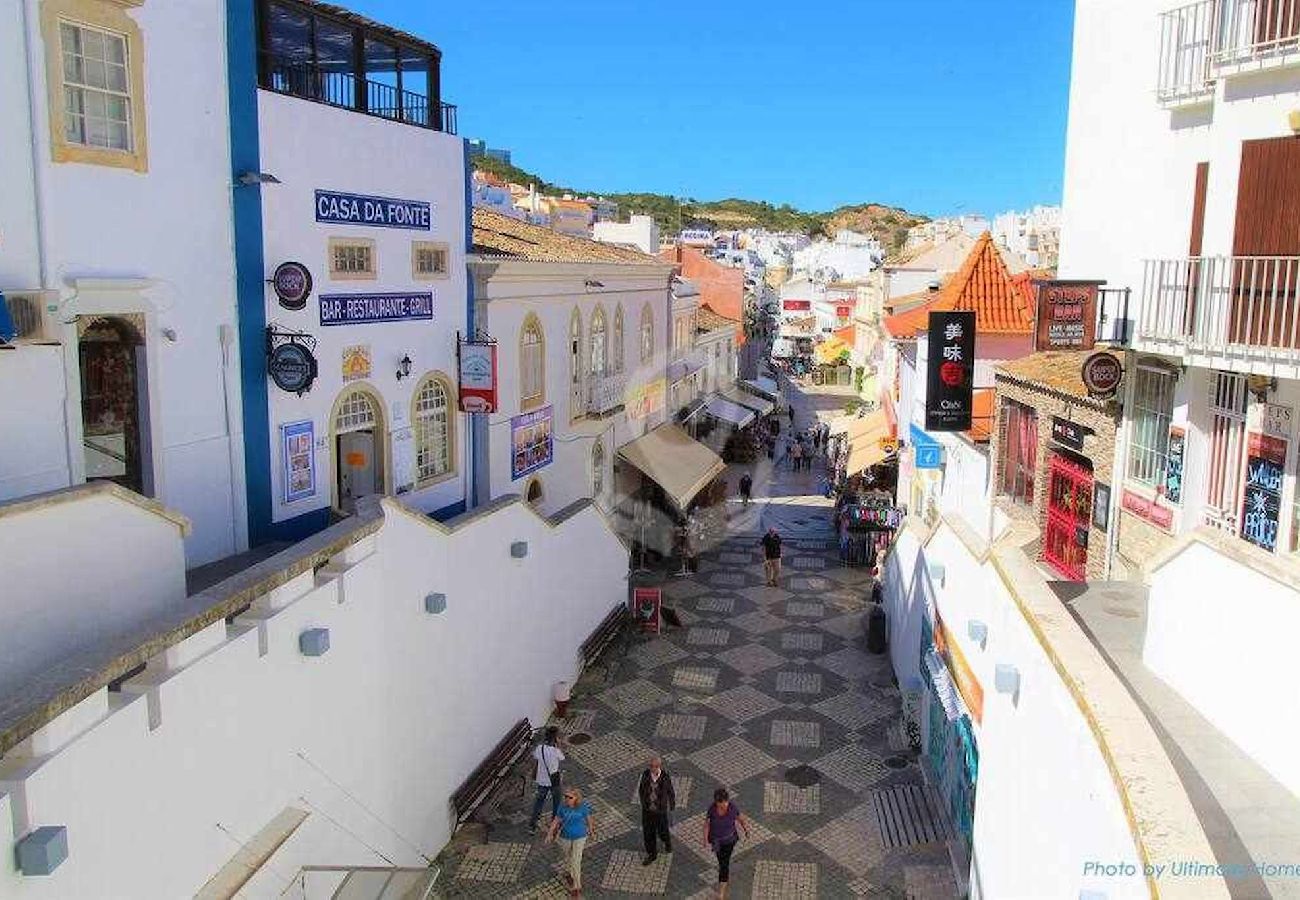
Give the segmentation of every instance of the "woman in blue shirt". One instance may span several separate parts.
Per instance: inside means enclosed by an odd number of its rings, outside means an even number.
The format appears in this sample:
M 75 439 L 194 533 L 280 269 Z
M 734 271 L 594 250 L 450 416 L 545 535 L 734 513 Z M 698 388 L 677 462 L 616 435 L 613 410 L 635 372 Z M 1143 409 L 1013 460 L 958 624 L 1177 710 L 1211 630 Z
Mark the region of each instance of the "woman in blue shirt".
M 547 837 L 548 842 L 558 838 L 563 857 L 567 865 L 565 879 L 571 897 L 581 897 L 581 861 L 584 847 L 591 829 L 591 818 L 592 810 L 590 804 L 582 800 L 581 792 L 576 788 L 571 787 L 564 790 L 563 800 L 552 820 Z

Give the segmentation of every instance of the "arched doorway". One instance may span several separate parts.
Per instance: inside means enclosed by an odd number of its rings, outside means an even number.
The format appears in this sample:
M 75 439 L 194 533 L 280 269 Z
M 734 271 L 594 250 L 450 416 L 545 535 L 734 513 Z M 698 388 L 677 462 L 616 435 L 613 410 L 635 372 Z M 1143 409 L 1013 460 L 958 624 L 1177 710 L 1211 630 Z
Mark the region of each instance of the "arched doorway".
M 539 509 L 544 499 L 542 486 L 540 479 L 534 478 L 529 483 L 526 492 L 526 500 L 529 505 Z
M 383 493 L 385 482 L 383 405 L 369 389 L 352 387 L 345 390 L 336 401 L 331 420 L 334 461 L 334 507 L 345 515 L 355 512 L 356 501 L 365 496 Z
M 81 316 L 77 321 L 85 475 L 87 480 L 109 480 L 142 494 L 152 495 L 152 473 L 146 463 L 149 453 L 144 424 L 148 407 L 143 322 L 136 316 Z

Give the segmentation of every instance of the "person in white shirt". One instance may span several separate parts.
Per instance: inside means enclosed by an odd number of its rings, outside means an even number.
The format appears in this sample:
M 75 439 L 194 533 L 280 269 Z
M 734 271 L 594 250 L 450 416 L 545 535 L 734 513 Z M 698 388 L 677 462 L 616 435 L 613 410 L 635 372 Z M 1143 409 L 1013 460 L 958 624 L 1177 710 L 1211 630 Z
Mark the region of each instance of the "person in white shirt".
M 543 742 L 534 750 L 532 755 L 536 763 L 535 781 L 537 786 L 536 795 L 529 827 L 530 833 L 536 833 L 537 825 L 546 797 L 550 794 L 553 817 L 558 812 L 561 790 L 561 780 L 560 767 L 565 759 L 565 753 L 557 746 L 558 736 L 558 728 L 551 726 L 546 729 Z

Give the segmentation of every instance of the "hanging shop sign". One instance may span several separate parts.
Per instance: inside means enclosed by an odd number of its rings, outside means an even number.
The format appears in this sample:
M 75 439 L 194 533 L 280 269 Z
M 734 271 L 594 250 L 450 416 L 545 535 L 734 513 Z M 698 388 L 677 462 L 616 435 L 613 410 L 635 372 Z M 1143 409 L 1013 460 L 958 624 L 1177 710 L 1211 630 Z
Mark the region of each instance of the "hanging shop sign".
M 919 470 L 942 468 L 943 462 L 942 445 L 935 440 L 914 424 L 909 424 L 909 432 L 914 451 L 914 467 Z
M 1094 430 L 1065 419 L 1053 416 L 1051 420 L 1051 436 L 1056 443 L 1077 451 L 1082 451 L 1086 436 L 1094 434 Z
M 844 319 L 852 315 L 853 307 L 851 306 L 836 306 L 836 314 L 837 318 Z
M 1104 281 L 1041 281 L 1037 283 L 1036 350 L 1092 350 L 1096 341 L 1096 307 L 1099 287 Z
M 928 334 L 927 389 L 925 416 L 925 432 L 969 431 L 971 427 L 972 416 L 976 318 L 974 311 L 930 312 Z
M 1181 497 L 1186 440 L 1186 430 L 1180 427 L 1170 427 L 1167 448 L 1167 459 L 1164 486 L 1164 497 L 1172 504 L 1181 504 Z
M 468 413 L 495 413 L 498 408 L 497 379 L 497 346 L 495 342 L 461 342 L 459 346 L 459 394 L 461 411 Z
M 318 189 L 315 193 L 315 219 L 319 223 L 357 225 L 429 231 L 432 225 L 431 204 L 427 202 L 338 192 Z
M 512 480 L 516 480 L 549 465 L 553 460 L 552 407 L 548 406 L 511 418 Z
M 1173 511 L 1129 490 L 1125 490 L 1122 495 L 1121 505 L 1123 509 L 1158 526 L 1163 529 L 1168 529 L 1172 525 Z
M 956 686 L 975 724 L 982 723 L 983 701 L 984 697 L 982 687 L 958 645 L 954 640 L 939 612 L 935 608 L 933 638 L 935 649 L 947 665 Z
M 1276 549 L 1287 446 L 1287 441 L 1270 435 L 1252 432 L 1247 437 L 1247 455 L 1246 478 L 1243 495 L 1240 538 L 1271 552 Z
M 310 272 L 304 264 L 292 260 L 280 264 L 275 270 L 271 282 L 280 306 L 287 310 L 296 311 L 304 309 L 312 290 L 313 284 Z
M 811 309 L 811 301 L 807 300 L 797 300 L 791 299 L 782 301 L 782 309 L 788 311 L 806 311 Z
M 1090 396 L 1094 399 L 1107 399 L 1115 396 L 1123 377 L 1123 366 L 1116 355 L 1107 351 L 1099 351 L 1093 353 L 1086 358 L 1081 368 L 1081 378 Z
M 314 442 L 314 423 L 308 420 L 281 425 L 282 461 L 284 500 L 286 504 L 314 496 L 316 492 Z
M 381 323 L 398 321 L 433 320 L 433 294 L 428 292 L 405 293 L 323 295 L 319 297 L 320 311 L 320 325 L 327 326 Z
M 370 345 L 351 345 L 343 348 L 341 368 L 342 379 L 344 383 L 369 378 L 372 373 L 372 357 Z
M 284 331 L 273 325 L 266 328 L 267 373 L 280 390 L 301 395 L 309 391 L 318 374 L 318 363 L 314 355 L 315 339 L 305 333 Z

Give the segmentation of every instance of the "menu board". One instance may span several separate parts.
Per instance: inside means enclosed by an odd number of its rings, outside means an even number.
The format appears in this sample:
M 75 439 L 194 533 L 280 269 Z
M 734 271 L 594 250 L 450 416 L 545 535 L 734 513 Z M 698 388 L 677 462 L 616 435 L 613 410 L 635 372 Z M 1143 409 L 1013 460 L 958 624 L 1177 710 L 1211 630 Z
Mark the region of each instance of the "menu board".
M 1186 439 L 1186 429 L 1173 427 L 1169 431 L 1164 495 L 1171 504 L 1180 504 L 1183 479 L 1183 474 Z
M 1278 534 L 1287 441 L 1280 438 L 1253 432 L 1248 435 L 1246 481 L 1243 494 L 1241 538 L 1270 552 L 1275 551 Z

